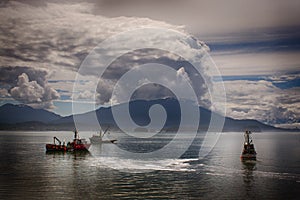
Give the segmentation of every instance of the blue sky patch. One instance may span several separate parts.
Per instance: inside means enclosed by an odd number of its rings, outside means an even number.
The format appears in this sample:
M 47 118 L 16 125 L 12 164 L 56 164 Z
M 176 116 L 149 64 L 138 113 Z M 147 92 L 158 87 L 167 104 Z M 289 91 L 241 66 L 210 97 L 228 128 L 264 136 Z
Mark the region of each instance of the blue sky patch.
M 265 76 L 249 75 L 245 76 L 220 76 L 222 77 L 218 76 L 214 76 L 213 79 L 214 82 L 227 81 L 245 80 L 251 81 L 255 81 L 266 80 Z
M 289 80 L 274 80 L 270 78 L 267 76 L 248 75 L 246 76 L 221 76 L 223 77 L 217 76 L 213 77 L 213 81 L 215 82 L 226 81 L 235 81 L 239 80 L 250 81 L 259 81 L 263 80 L 267 81 L 272 82 L 273 85 L 281 89 L 288 89 L 298 87 L 300 87 L 300 77 L 297 77 L 293 79 Z
M 279 88 L 282 89 L 288 89 L 296 87 L 300 87 L 300 78 L 296 78 L 296 79 L 284 81 L 278 82 L 273 82 L 273 86 L 274 85 Z

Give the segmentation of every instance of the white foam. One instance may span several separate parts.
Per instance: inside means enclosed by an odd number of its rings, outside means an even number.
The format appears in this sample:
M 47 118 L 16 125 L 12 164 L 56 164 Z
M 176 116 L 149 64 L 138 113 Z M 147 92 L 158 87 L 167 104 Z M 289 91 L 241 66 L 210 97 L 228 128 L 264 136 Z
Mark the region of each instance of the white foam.
M 192 169 L 190 163 L 188 162 L 193 161 L 198 159 L 175 159 L 153 160 L 140 160 L 126 159 L 115 157 L 92 157 L 90 161 L 90 166 L 104 168 L 111 168 L 117 170 L 136 173 L 141 172 L 157 170 L 166 171 L 195 171 L 195 169 Z

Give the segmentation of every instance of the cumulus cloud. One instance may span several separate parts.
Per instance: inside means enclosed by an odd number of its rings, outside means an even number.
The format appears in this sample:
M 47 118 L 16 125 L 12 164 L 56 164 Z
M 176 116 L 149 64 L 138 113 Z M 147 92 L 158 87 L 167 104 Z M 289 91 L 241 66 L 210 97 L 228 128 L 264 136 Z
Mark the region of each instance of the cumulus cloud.
M 126 54 L 120 57 L 109 66 L 99 80 L 98 85 L 96 90 L 98 94 L 97 97 L 97 102 L 101 104 L 110 103 L 120 103 L 125 101 L 127 99 L 111 99 L 114 88 L 119 79 L 124 75 L 131 70 L 136 73 L 136 77 L 140 76 L 143 77 L 144 73 L 153 74 L 158 82 L 165 83 L 171 87 L 181 88 L 181 91 L 185 91 L 187 86 L 182 83 L 188 82 L 193 87 L 197 97 L 198 97 L 198 103 L 203 106 L 209 107 L 209 103 L 204 100 L 207 96 L 205 96 L 208 88 L 207 84 L 211 82 L 206 83 L 202 76 L 204 76 L 209 79 L 205 73 L 204 66 L 201 65 L 202 69 L 198 72 L 191 63 L 188 62 L 179 56 L 169 52 L 167 53 L 161 50 L 148 50 L 137 51 Z M 138 84 L 141 88 L 136 88 L 137 90 L 132 95 L 131 100 L 138 99 L 145 99 L 147 100 L 161 98 L 174 97 L 174 94 L 167 88 L 158 84 L 149 84 L 149 80 L 141 78 Z M 150 63 L 156 63 L 155 64 L 167 66 L 174 70 L 177 80 L 173 80 L 160 70 L 155 70 L 150 66 L 143 72 L 139 72 L 140 66 Z M 197 40 L 193 41 L 197 44 L 192 48 L 186 51 L 193 51 L 199 47 L 198 53 L 192 54 L 189 56 L 191 57 L 202 54 L 203 47 L 199 44 Z M 125 93 L 130 91 L 130 83 L 128 87 L 126 84 L 119 87 L 119 93 Z M 184 44 L 180 44 L 184 49 Z M 180 47 L 179 44 L 176 48 Z M 136 83 L 131 83 L 133 85 Z
M 17 86 L 12 88 L 10 91 L 11 96 L 15 99 L 23 103 L 31 105 L 34 107 L 52 108 L 53 106 L 52 101 L 59 98 L 59 95 L 57 91 L 45 84 L 43 86 L 37 83 L 37 81 L 30 81 L 27 74 L 26 73 L 22 73 L 18 78 Z
M 72 94 L 72 99 L 75 100 L 88 100 L 93 99 L 94 95 L 91 91 L 86 90 L 84 91 L 76 94 Z
M 53 100 L 59 99 L 59 93 L 48 84 L 47 80 L 49 72 L 45 69 L 39 69 L 27 67 L 22 67 L 18 66 L 14 67 L 11 66 L 7 67 L 2 66 L 0 69 L 1 96 L 9 96 L 22 103 L 31 105 L 35 107 L 45 108 L 50 109 L 48 108 L 53 108 Z
M 28 76 L 24 73 L 22 73 L 18 78 L 17 86 L 11 89 L 11 93 L 12 97 L 25 103 L 38 103 L 42 102 L 42 98 L 44 94 L 44 91 L 42 87 L 35 81 L 33 81 L 29 82 Z
M 8 97 L 9 95 L 8 90 L 4 88 L 0 88 L 0 97 Z
M 177 70 L 177 75 L 176 73 L 177 77 L 177 78 L 182 79 L 188 80 L 191 84 L 189 77 L 184 68 L 185 67 L 182 67 Z
M 207 102 L 203 101 L 207 93 L 207 87 L 202 77 L 193 75 L 195 69 L 192 68 L 189 63 L 176 61 L 172 60 L 174 66 L 170 65 L 164 65 L 168 68 L 161 69 L 161 63 L 152 63 L 132 68 L 129 74 L 125 74 L 121 79 L 108 79 L 100 78 L 97 87 L 97 99 L 98 103 L 104 104 L 108 103 L 115 104 L 127 102 L 130 100 L 144 99 L 145 100 L 162 99 L 171 97 L 187 99 L 192 98 L 187 87 L 195 88 L 193 90 L 200 105 L 209 108 L 210 104 Z M 183 68 L 182 64 L 186 64 Z M 203 88 L 202 91 L 198 89 Z
M 227 115 L 233 118 L 240 119 L 255 119 L 272 125 L 285 124 L 291 124 L 299 122 L 300 114 L 300 104 L 299 100 L 300 98 L 299 87 L 287 89 L 283 90 L 275 86 L 274 86 L 272 82 L 263 80 L 258 81 L 236 80 L 238 81 L 226 81 L 225 85 L 227 97 Z

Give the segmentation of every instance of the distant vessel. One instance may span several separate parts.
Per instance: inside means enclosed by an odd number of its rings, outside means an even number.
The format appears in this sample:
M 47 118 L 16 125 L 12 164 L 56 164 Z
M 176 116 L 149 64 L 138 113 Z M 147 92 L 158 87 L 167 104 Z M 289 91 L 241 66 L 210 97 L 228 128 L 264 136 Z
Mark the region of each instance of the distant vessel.
M 251 137 L 250 134 L 252 134 L 251 131 L 246 130 L 244 134 L 245 139 L 244 144 L 243 150 L 242 152 L 241 159 L 246 160 L 256 160 L 256 154 L 257 154 L 255 150 L 253 142 Z
M 107 128 L 102 134 L 102 130 L 100 130 L 99 134 L 95 135 L 94 135 L 90 138 L 89 138 L 91 143 L 94 144 L 110 143 L 114 143 L 118 140 L 114 139 L 110 140 L 104 140 L 103 138 L 106 133 L 110 133 L 108 131 L 109 128 Z
M 54 141 L 53 144 L 46 144 L 46 151 L 49 152 L 55 152 L 78 151 L 88 151 L 89 148 L 91 144 L 88 144 L 86 140 L 84 139 L 79 138 L 77 130 L 75 130 L 74 133 L 74 138 L 72 142 L 68 142 L 68 143 L 66 146 L 64 141 L 62 144 L 61 141 L 56 137 L 54 137 Z M 56 145 L 56 140 L 59 143 L 57 144 Z

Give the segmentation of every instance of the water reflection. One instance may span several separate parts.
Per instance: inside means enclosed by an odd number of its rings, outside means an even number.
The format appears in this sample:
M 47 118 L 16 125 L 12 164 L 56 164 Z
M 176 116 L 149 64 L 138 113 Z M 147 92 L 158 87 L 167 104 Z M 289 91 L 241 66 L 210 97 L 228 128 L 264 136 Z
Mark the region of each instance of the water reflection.
M 254 160 L 242 160 L 242 167 L 243 173 L 242 171 L 243 176 L 243 180 L 245 188 L 246 193 L 248 197 L 250 196 L 254 196 L 252 190 L 253 192 L 253 188 L 255 185 L 255 181 L 253 173 L 256 169 L 256 161 Z
M 68 152 L 56 151 L 58 152 L 52 151 L 46 151 L 46 155 L 51 156 L 52 154 L 52 158 L 54 158 L 58 157 L 62 158 L 66 156 L 68 157 L 72 157 L 74 160 L 86 158 L 84 157 L 89 156 L 92 154 L 88 151 L 80 151 Z

